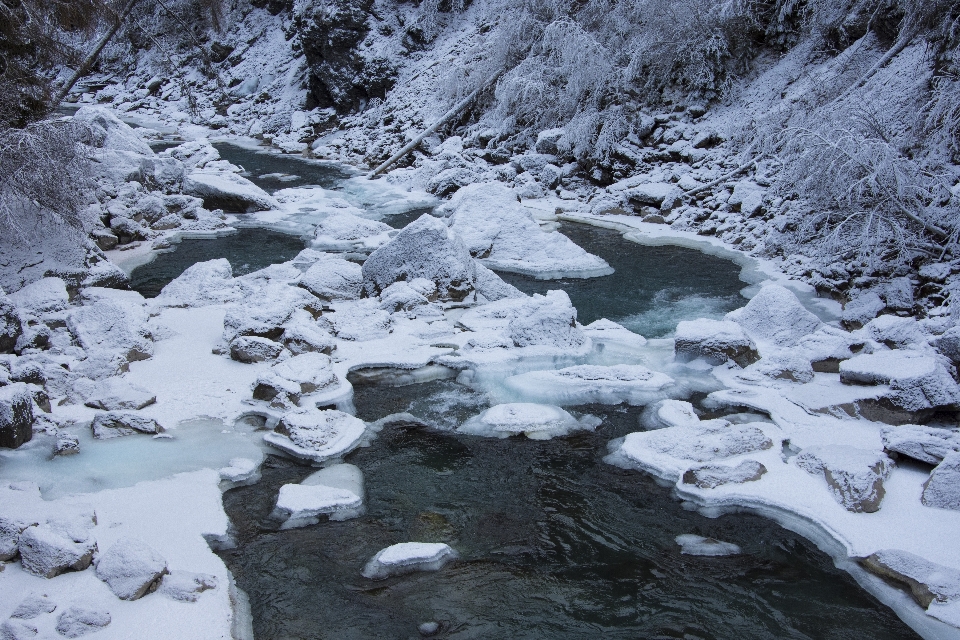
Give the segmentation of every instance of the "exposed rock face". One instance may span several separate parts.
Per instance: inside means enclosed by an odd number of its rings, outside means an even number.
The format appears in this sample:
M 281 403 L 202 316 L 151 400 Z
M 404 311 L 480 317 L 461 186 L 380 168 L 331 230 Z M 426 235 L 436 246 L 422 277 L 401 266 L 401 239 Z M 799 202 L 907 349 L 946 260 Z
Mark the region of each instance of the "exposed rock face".
M 678 361 L 685 362 L 703 357 L 709 364 L 718 365 L 731 360 L 742 366 L 746 366 L 758 359 L 755 344 L 737 323 L 729 321 L 721 321 L 706 319 L 692 321 L 683 321 L 678 324 L 675 339 L 675 356 Z
M 933 507 L 960 511 L 960 453 L 954 452 L 947 455 L 932 472 L 930 478 L 925 482 L 922 497 L 923 504 Z
M 796 456 L 794 460 L 797 466 L 812 474 L 822 473 L 837 502 L 849 511 L 870 513 L 878 511 L 882 500 L 885 494 L 883 482 L 893 468 L 889 458 L 881 452 L 868 451 L 845 445 L 810 446 Z
M 138 599 L 157 586 L 158 581 L 167 571 L 166 561 L 153 549 L 141 540 L 133 538 L 121 538 L 102 554 L 98 559 L 96 571 L 97 577 L 106 583 L 117 597 L 124 600 L 134 600 Z
M 714 465 L 706 465 L 690 469 L 684 473 L 682 480 L 684 484 L 692 484 L 702 488 L 712 488 L 731 483 L 740 484 L 759 480 L 767 471 L 766 467 L 761 463 L 754 460 L 745 460 L 736 466 Z
M 369 31 L 368 21 L 371 16 L 372 0 L 314 0 L 300 4 L 295 15 L 295 24 L 299 32 L 301 45 L 310 71 L 309 79 L 310 87 L 306 108 L 334 108 L 341 113 L 357 110 L 373 98 L 383 98 L 394 85 L 396 72 L 386 59 L 365 56 L 358 48 Z
M 31 391 L 27 384 L 20 382 L 0 388 L 0 447 L 17 448 L 32 438 L 32 426 L 34 421 Z

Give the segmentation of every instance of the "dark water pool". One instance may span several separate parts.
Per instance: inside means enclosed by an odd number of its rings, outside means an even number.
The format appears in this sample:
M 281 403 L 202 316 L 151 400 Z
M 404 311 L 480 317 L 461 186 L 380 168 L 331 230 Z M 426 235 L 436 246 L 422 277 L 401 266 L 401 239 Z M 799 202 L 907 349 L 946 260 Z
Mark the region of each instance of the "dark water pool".
M 581 407 L 605 420 L 596 433 L 545 442 L 523 439 L 495 440 L 422 429 L 387 428 L 370 447 L 348 456 L 365 473 L 368 513 L 358 519 L 279 532 L 266 520 L 281 485 L 301 480 L 313 470 L 275 456 L 267 459 L 261 483 L 225 493 L 225 507 L 238 532 L 238 548 L 220 553 L 240 585 L 250 596 L 257 639 L 416 638 L 419 623 L 438 621 L 442 638 L 611 638 L 763 640 L 781 638 L 892 640 L 917 637 L 895 615 L 864 592 L 810 543 L 763 518 L 744 515 L 708 519 L 688 511 L 647 476 L 603 464 L 606 441 L 637 429 L 637 409 Z M 359 417 L 370 420 L 407 409 L 450 427 L 476 412 L 483 399 L 452 381 L 397 387 L 358 386 L 355 399 Z M 381 548 L 403 541 L 446 542 L 459 551 L 463 560 L 436 573 L 418 573 L 377 582 L 359 576 L 364 563 Z M 740 544 L 744 555 L 711 559 L 681 555 L 673 538 L 688 532 Z
M 340 165 L 309 161 L 295 156 L 271 153 L 249 149 L 225 142 L 217 142 L 212 145 L 220 152 L 221 158 L 244 168 L 247 173 L 246 177 L 269 193 L 285 188 L 309 185 L 316 185 L 329 189 L 335 188 L 343 181 L 357 174 Z
M 236 233 L 212 239 L 183 239 L 172 251 L 158 254 L 154 260 L 133 270 L 131 274 L 131 288 L 148 298 L 157 296 L 163 287 L 195 263 L 221 258 L 225 258 L 230 261 L 234 276 L 239 276 L 264 268 L 269 265 L 290 260 L 306 247 L 304 241 L 296 236 L 260 228 L 241 228 Z

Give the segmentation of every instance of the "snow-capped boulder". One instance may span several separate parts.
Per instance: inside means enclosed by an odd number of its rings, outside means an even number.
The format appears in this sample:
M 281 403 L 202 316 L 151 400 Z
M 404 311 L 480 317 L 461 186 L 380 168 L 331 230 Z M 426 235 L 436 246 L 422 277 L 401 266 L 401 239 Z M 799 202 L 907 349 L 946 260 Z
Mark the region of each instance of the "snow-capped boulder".
M 31 526 L 35 526 L 38 523 L 25 520 L 18 516 L 12 516 L 12 514 L 0 515 L 0 561 L 6 561 L 11 560 L 17 555 L 20 536 L 25 529 Z
M 12 352 L 22 331 L 22 325 L 20 317 L 12 300 L 0 288 L 0 353 L 8 353 Z
M 314 238 L 311 242 L 311 247 L 319 250 L 352 251 L 373 251 L 389 241 L 391 236 L 397 232 L 385 223 L 358 216 L 345 211 L 332 213 L 322 220 L 316 228 Z
M 699 424 L 700 420 L 690 402 L 672 399 L 663 399 L 646 406 L 640 417 L 640 423 L 643 428 L 649 430 L 661 429 L 678 426 Z
M 362 572 L 363 576 L 369 579 L 383 579 L 393 576 L 419 571 L 436 571 L 457 558 L 458 554 L 449 545 L 441 543 L 406 542 L 393 545 L 380 551 L 367 563 Z
M 26 528 L 20 535 L 18 547 L 23 569 L 29 573 L 46 578 L 52 578 L 68 570 L 82 571 L 90 565 L 97 547 L 89 532 L 82 527 L 54 527 L 47 523 Z
M 79 437 L 68 433 L 59 432 L 54 447 L 54 456 L 66 456 L 78 454 L 80 451 Z
M 934 341 L 934 344 L 941 354 L 948 358 L 955 363 L 960 363 L 960 326 L 953 326 L 948 329 Z
M 461 301 L 475 289 L 476 269 L 475 264 L 463 242 L 438 218 L 425 214 L 403 229 L 389 242 L 373 252 L 362 266 L 364 292 L 369 296 L 376 296 L 387 287 L 397 281 L 425 278 L 434 282 L 437 286 L 440 300 Z
M 692 534 L 684 534 L 676 537 L 675 542 L 681 546 L 681 554 L 688 555 L 713 557 L 720 556 L 740 555 L 741 549 L 738 545 Z
M 242 486 L 247 486 L 258 483 L 261 477 L 260 468 L 260 463 L 255 460 L 247 458 L 234 458 L 229 461 L 229 466 L 218 469 L 221 480 L 221 487 L 226 490 Z
M 902 550 L 884 549 L 858 561 L 862 566 L 873 573 L 886 579 L 902 584 L 907 587 L 918 604 L 935 617 L 937 605 L 957 602 L 960 598 L 960 570 L 933 563 L 924 558 Z
M 844 325 L 851 329 L 856 329 L 862 327 L 875 318 L 884 309 L 886 305 L 879 295 L 874 291 L 867 291 L 852 298 L 844 304 L 841 319 Z
M 604 318 L 582 327 L 584 333 L 600 351 L 607 349 L 621 349 L 634 350 L 642 347 L 648 342 L 645 338 L 617 323 Z
M 104 413 L 96 414 L 91 426 L 94 437 L 98 439 L 107 439 L 138 434 L 157 435 L 165 430 L 152 418 L 128 411 L 110 411 Z
M 667 200 L 675 198 L 679 193 L 679 189 L 673 183 L 659 182 L 651 182 L 626 188 L 624 192 L 627 198 L 636 205 L 650 206 L 658 208 Z M 610 186 L 611 191 L 616 190 L 617 184 Z
M 341 521 L 359 516 L 363 510 L 363 474 L 355 465 L 339 464 L 328 467 L 316 472 L 298 484 L 288 484 L 281 487 L 271 518 L 282 522 L 281 529 L 297 528 L 319 523 L 321 515 L 327 515 L 330 520 Z
M 302 395 L 333 387 L 339 383 L 339 379 L 332 370 L 329 357 L 321 353 L 307 352 L 277 363 L 257 378 L 253 392 L 254 399 L 277 403 L 279 407 L 288 404 L 298 405 Z
M 641 365 L 615 365 L 611 366 L 579 365 L 558 370 L 528 372 L 510 377 L 505 382 L 507 387 L 521 394 L 524 398 L 539 402 L 564 405 L 575 405 L 591 403 L 612 404 L 625 403 L 636 406 L 645 405 L 663 398 L 674 384 L 674 380 L 665 374 L 652 371 Z
M 314 322 L 294 319 L 286 324 L 281 341 L 288 350 L 295 355 L 312 352 L 330 354 L 336 347 L 336 342 L 329 333 Z
M 272 340 L 254 336 L 238 336 L 229 345 L 231 359 L 245 363 L 256 363 L 276 359 L 283 351 L 283 345 Z
M 898 426 L 886 427 L 881 430 L 881 434 L 885 450 L 897 453 L 919 461 L 931 464 L 939 464 L 945 457 L 951 453 L 960 451 L 960 432 L 949 429 L 906 424 Z
M 157 588 L 159 579 L 167 572 L 167 564 L 165 559 L 155 550 L 138 538 L 125 537 L 118 540 L 97 558 L 96 574 L 99 579 L 106 583 L 114 594 L 122 600 L 136 600 Z
M 935 356 L 912 350 L 894 350 L 860 355 L 840 363 L 840 380 L 846 384 L 889 385 L 890 391 L 883 394 L 876 419 L 888 419 L 882 411 L 887 410 L 890 421 L 907 422 L 911 414 L 932 409 L 953 407 L 960 404 L 960 388 L 945 367 Z
M 215 575 L 178 570 L 174 570 L 162 576 L 157 592 L 174 600 L 182 602 L 196 602 L 203 592 L 217 588 L 219 581 Z
M 130 362 L 147 359 L 153 355 L 152 335 L 147 325 L 149 319 L 145 306 L 145 300 L 136 292 L 92 288 L 83 290 L 83 306 L 71 310 L 67 316 L 67 328 L 87 354 L 87 360 L 77 368 L 80 373 L 93 379 L 109 377 L 126 370 Z
M 547 440 L 568 435 L 576 431 L 592 431 L 600 425 L 600 419 L 587 414 L 578 420 L 561 408 L 543 404 L 535 404 L 528 402 L 514 402 L 507 404 L 499 404 L 468 420 L 457 430 L 461 433 L 496 438 L 506 438 L 522 434 L 533 440 Z
M 93 170 L 98 177 L 104 177 L 115 183 L 122 183 L 128 180 L 142 180 L 141 167 L 144 160 L 155 157 L 153 150 L 132 128 L 109 111 L 100 107 L 84 106 L 73 115 L 74 121 L 82 123 L 88 127 L 93 134 L 91 146 L 97 149 L 91 155 Z
M 384 338 L 392 332 L 393 321 L 390 312 L 379 308 L 381 303 L 373 297 L 354 301 L 346 301 L 334 304 L 334 313 L 326 314 L 323 319 L 328 323 L 332 333 L 342 340 L 354 341 L 359 342 Z
M 297 284 L 323 300 L 352 300 L 360 297 L 363 280 L 362 267 L 357 264 L 335 256 L 326 255 L 308 269 L 298 280 Z
M 475 183 L 462 188 L 441 208 L 450 213 L 449 228 L 461 238 L 473 257 L 479 259 L 489 268 L 535 275 L 546 274 L 576 276 L 606 275 L 612 271 L 605 261 L 587 252 L 559 232 L 542 230 L 529 211 L 521 205 L 514 191 L 500 183 Z
M 69 297 L 64 280 L 54 277 L 46 277 L 38 280 L 9 295 L 10 300 L 20 309 L 36 316 L 65 310 L 69 304 Z
M 482 296 L 488 301 L 494 301 L 509 298 L 523 298 L 527 295 L 512 285 L 508 284 L 498 275 L 483 265 L 479 263 L 475 265 L 476 269 L 476 278 L 475 287 L 478 294 Z
M 788 352 L 801 356 L 811 364 L 813 371 L 818 372 L 839 373 L 839 363 L 854 356 L 854 349 L 861 348 L 864 342 L 848 332 L 824 324 L 820 329 L 801 338 L 795 348 L 791 348 Z
M 612 452 L 605 460 L 617 466 L 640 469 L 675 482 L 692 466 L 696 463 L 711 462 L 771 448 L 773 444 L 762 428 L 769 425 L 753 424 L 734 425 L 725 420 L 710 420 L 696 423 L 628 434 L 622 441 L 611 442 Z
M 152 303 L 157 307 L 195 307 L 236 302 L 242 297 L 242 292 L 232 275 L 232 268 L 228 260 L 221 258 L 191 265 L 178 277 L 166 285 Z
M 927 506 L 960 511 L 960 452 L 951 452 L 945 456 L 941 462 L 933 469 L 929 479 L 925 482 L 921 501 Z
M 305 310 L 315 317 L 320 315 L 323 306 L 319 299 L 304 289 L 277 282 L 271 282 L 252 295 L 228 309 L 224 319 L 224 340 L 229 344 L 237 336 L 252 336 L 276 340 L 283 334 L 285 325 L 297 310 Z
M 23 619 L 33 619 L 39 616 L 47 613 L 51 613 L 56 610 L 57 604 L 49 596 L 33 593 L 24 598 L 11 614 L 10 618 Z
M 862 328 L 861 333 L 873 341 L 884 344 L 892 349 L 902 349 L 909 348 L 922 349 L 928 347 L 927 340 L 929 336 L 915 318 L 909 317 L 900 317 L 892 315 L 884 315 L 870 321 Z
M 712 365 L 719 365 L 731 360 L 741 366 L 747 366 L 758 358 L 755 344 L 738 323 L 730 321 L 721 321 L 709 319 L 699 319 L 691 321 L 681 321 L 677 326 L 674 345 L 675 356 L 678 361 L 685 362 L 700 358 Z
M 364 422 L 348 414 L 335 410 L 319 410 L 311 407 L 298 409 L 288 412 L 282 416 L 275 430 L 264 435 L 264 441 L 268 444 L 298 458 L 310 461 L 318 464 L 328 460 L 342 457 L 360 445 L 366 433 L 366 426 Z
M 886 306 L 895 311 L 911 311 L 915 302 L 913 285 L 910 278 L 904 276 L 892 279 L 877 289 L 886 303 Z
M 814 475 L 822 474 L 836 501 L 849 511 L 870 513 L 878 511 L 885 493 L 883 482 L 889 475 L 893 466 L 892 462 L 882 451 L 871 451 L 844 445 L 823 445 L 804 448 L 793 460 L 798 467 Z
M 773 353 L 762 358 L 745 369 L 737 376 L 745 380 L 761 379 L 766 378 L 774 380 L 785 380 L 793 382 L 806 383 L 812 381 L 814 377 L 814 371 L 809 359 L 800 353 L 791 350 Z
M 738 323 L 751 338 L 759 343 L 770 343 L 777 346 L 788 347 L 796 345 L 802 337 L 815 332 L 822 326 L 822 322 L 814 315 L 805 309 L 793 293 L 780 285 L 771 284 L 765 286 L 743 307 L 727 314 L 724 319 Z
M 702 488 L 712 489 L 725 484 L 740 484 L 759 480 L 767 471 L 766 467 L 761 463 L 754 460 L 743 460 L 736 466 L 722 465 L 705 465 L 689 469 L 682 475 L 682 482 Z
M 108 411 L 121 410 L 139 410 L 156 402 L 156 396 L 148 390 L 140 386 L 131 383 L 121 378 L 108 378 L 98 383 L 96 392 L 85 401 L 86 406 Z
M 35 624 L 21 620 L 11 618 L 0 624 L 0 640 L 30 640 L 37 637 L 38 630 Z
M 734 187 L 733 191 L 727 203 L 732 206 L 739 206 L 741 213 L 749 217 L 758 214 L 762 208 L 765 190 L 761 187 L 751 180 L 740 180 Z
M 0 447 L 9 448 L 17 448 L 32 439 L 32 426 L 34 421 L 33 410 L 33 399 L 30 389 L 27 384 L 19 382 L 0 387 Z
M 508 325 L 508 334 L 514 345 L 518 347 L 541 345 L 575 349 L 580 349 L 590 342 L 576 324 L 577 311 L 570 301 L 569 296 L 562 290 L 549 291 L 543 296 L 538 294 L 519 300 L 519 304 L 511 305 L 514 311 Z M 518 299 L 509 299 L 511 303 Z
M 400 312 L 413 312 L 430 304 L 429 300 L 418 290 L 406 282 L 401 281 L 393 284 L 384 289 L 380 295 L 380 309 L 392 314 Z M 424 279 L 417 279 L 421 282 L 433 283 Z
M 218 209 L 238 213 L 249 213 L 279 208 L 279 203 L 265 191 L 250 181 L 232 172 L 199 170 L 190 173 L 183 178 L 183 193 L 203 199 L 205 209 Z
M 61 613 L 58 618 L 56 629 L 59 634 L 68 638 L 75 638 L 99 631 L 111 624 L 111 614 L 102 607 L 84 604 L 73 604 Z

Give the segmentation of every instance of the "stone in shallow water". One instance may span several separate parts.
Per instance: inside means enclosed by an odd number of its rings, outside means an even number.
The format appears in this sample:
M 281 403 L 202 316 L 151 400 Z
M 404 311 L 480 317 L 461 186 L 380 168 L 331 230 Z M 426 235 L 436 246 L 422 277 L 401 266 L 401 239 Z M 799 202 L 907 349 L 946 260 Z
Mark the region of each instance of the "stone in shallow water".
M 797 466 L 812 474 L 822 474 L 837 502 L 849 511 L 870 513 L 878 511 L 885 493 L 883 482 L 889 475 L 893 466 L 892 462 L 883 452 L 866 450 L 844 445 L 824 445 L 805 448 L 793 459 Z
M 302 408 L 288 412 L 282 416 L 274 432 L 264 434 L 264 441 L 269 445 L 302 459 L 317 463 L 342 456 L 359 446 L 366 432 L 366 426 L 364 422 L 346 413 L 335 410 L 320 410 L 313 408 Z
M 321 515 L 327 515 L 332 521 L 340 521 L 359 516 L 363 511 L 363 474 L 355 465 L 341 464 L 327 467 L 311 475 L 299 484 L 289 484 L 281 487 L 272 517 L 282 522 L 281 529 L 287 529 L 306 526 L 318 523 Z
M 706 465 L 690 469 L 685 472 L 682 479 L 684 484 L 693 484 L 701 488 L 713 488 L 729 483 L 740 484 L 759 480 L 767 471 L 764 465 L 754 460 L 745 460 L 736 466 L 716 465 Z
M 578 420 L 566 411 L 555 406 L 531 403 L 508 403 L 494 406 L 469 420 L 457 430 L 462 433 L 491 437 L 506 438 L 514 435 L 525 434 L 529 439 L 546 440 L 555 437 L 561 437 L 580 430 L 592 431 L 600 424 L 600 420 L 593 416 L 587 415 Z
M 738 555 L 742 552 L 738 545 L 692 534 L 683 534 L 675 538 L 676 543 L 681 546 L 681 553 L 686 555 L 705 556 L 723 556 Z
M 383 579 L 396 575 L 400 575 L 417 571 L 436 571 L 457 558 L 458 554 L 449 545 L 438 543 L 407 542 L 393 545 L 380 551 L 367 563 L 362 572 L 363 576 L 370 579 Z

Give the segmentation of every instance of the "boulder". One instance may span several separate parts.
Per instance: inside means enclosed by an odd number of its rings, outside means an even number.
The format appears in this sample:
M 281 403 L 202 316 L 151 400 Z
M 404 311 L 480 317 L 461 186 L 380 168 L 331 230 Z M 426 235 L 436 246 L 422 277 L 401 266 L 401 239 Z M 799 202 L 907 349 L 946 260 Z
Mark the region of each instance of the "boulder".
M 100 607 L 76 604 L 67 608 L 58 618 L 56 629 L 59 634 L 68 638 L 75 638 L 99 631 L 109 625 L 111 621 L 111 617 L 108 611 Z
M 36 316 L 65 310 L 69 305 L 69 296 L 64 282 L 61 278 L 49 277 L 44 277 L 9 295 L 10 299 L 18 308 Z
M 884 393 L 878 402 L 871 404 L 861 403 L 861 412 L 868 418 L 897 423 L 911 422 L 916 413 L 958 406 L 960 402 L 960 388 L 945 367 L 935 356 L 912 350 L 894 350 L 860 355 L 840 363 L 840 380 L 846 384 L 889 385 L 889 391 Z
M 234 458 L 229 461 L 229 466 L 218 469 L 221 480 L 221 488 L 225 491 L 236 487 L 254 485 L 261 479 L 260 467 L 260 463 L 255 460 L 247 458 Z
M 936 564 L 924 558 L 902 550 L 884 549 L 864 558 L 859 559 L 859 563 L 870 572 L 883 578 L 906 586 L 918 604 L 926 610 L 934 603 L 942 604 L 960 599 L 960 572 L 955 569 Z
M 676 198 L 680 191 L 673 183 L 653 182 L 630 187 L 624 192 L 632 204 L 660 208 L 666 200 Z
M 579 365 L 556 370 L 534 371 L 513 376 L 504 381 L 507 387 L 520 393 L 522 397 L 539 402 L 564 405 L 576 405 L 593 403 L 610 404 L 626 403 L 635 406 L 642 406 L 664 398 L 675 384 L 673 379 L 665 374 L 652 371 L 641 365 L 615 365 L 611 366 Z
M 681 546 L 681 554 L 688 555 L 713 557 L 722 556 L 739 555 L 742 551 L 738 545 L 692 534 L 684 534 L 676 537 L 675 542 Z
M 892 349 L 916 348 L 921 349 L 926 348 L 928 336 L 916 319 L 911 317 L 900 317 L 892 315 L 884 315 L 869 321 L 860 332 L 870 339 L 883 344 Z
M 960 325 L 951 327 L 936 339 L 933 343 L 940 353 L 955 363 L 960 363 Z
M 727 314 L 724 319 L 738 323 L 754 341 L 767 342 L 782 347 L 795 346 L 803 337 L 813 333 L 822 326 L 822 322 L 814 315 L 805 309 L 793 293 L 780 285 L 771 284 L 765 286 L 743 307 Z
M 514 345 L 520 347 L 540 345 L 574 349 L 581 349 L 590 342 L 576 324 L 577 310 L 572 304 L 567 293 L 561 290 L 548 291 L 544 296 L 538 294 L 519 300 L 519 304 L 513 307 L 516 311 L 508 325 L 508 334 Z
M 219 581 L 216 576 L 209 574 L 197 573 L 185 571 L 175 570 L 168 573 L 161 578 L 158 592 L 180 602 L 196 602 L 199 598 L 200 594 L 208 590 L 217 589 Z
M 122 600 L 137 600 L 150 591 L 155 590 L 161 577 L 168 572 L 166 561 L 152 548 L 140 539 L 127 537 L 120 539 L 98 557 L 96 568 L 96 574 L 99 579 L 106 583 L 114 594 Z
M 284 393 L 292 404 L 298 404 L 301 395 L 313 393 L 336 385 L 340 381 L 331 368 L 329 356 L 315 352 L 307 352 L 293 357 L 273 365 L 270 370 L 259 376 L 254 386 L 253 397 L 258 400 L 273 401 Z
M 362 266 L 363 290 L 367 296 L 376 296 L 394 282 L 425 278 L 434 282 L 437 286 L 440 300 L 461 301 L 475 289 L 476 268 L 468 250 L 461 240 L 438 218 L 425 214 L 402 230 L 389 242 L 372 253 Z
M 544 154 L 556 156 L 561 153 L 561 146 L 565 147 L 564 151 L 569 151 L 569 144 L 565 140 L 565 131 L 562 127 L 546 130 L 538 132 L 535 149 L 538 154 Z
M 30 388 L 25 383 L 19 382 L 0 387 L 0 447 L 9 448 L 17 448 L 32 439 L 32 426 L 34 421 L 33 410 L 33 400 Z
M 675 336 L 674 349 L 676 359 L 681 362 L 687 362 L 701 357 L 711 365 L 720 365 L 730 360 L 743 367 L 747 366 L 758 359 L 755 344 L 736 322 L 705 319 L 682 321 L 678 324 Z
M 117 292 L 118 295 L 87 289 L 83 294 L 91 296 L 84 299 L 84 305 L 70 311 L 67 317 L 67 325 L 71 333 L 87 354 L 87 361 L 80 368 L 85 376 L 97 379 L 112 376 L 127 369 L 129 363 L 149 358 L 153 353 L 152 336 L 147 326 L 148 317 L 142 296 L 134 292 Z
M 20 317 L 14 304 L 6 294 L 0 288 L 0 353 L 8 353 L 12 352 L 22 331 L 22 326 Z
M 886 306 L 895 311 L 911 311 L 915 303 L 913 285 L 909 277 L 898 277 L 891 280 L 878 288 L 880 294 L 886 302 Z
M 802 354 L 792 350 L 790 351 L 783 351 L 768 355 L 746 368 L 739 376 L 747 380 L 754 375 L 775 380 L 785 380 L 793 382 L 806 383 L 814 380 L 814 370 L 809 359 Z
M 559 407 L 548 405 L 529 403 L 509 403 L 494 406 L 471 418 L 457 429 L 461 433 L 490 437 L 504 438 L 522 434 L 533 440 L 546 440 L 556 437 L 562 437 L 577 431 L 592 431 L 602 422 L 597 418 L 588 414 L 578 419 Z
M 63 456 L 74 455 L 80 453 L 80 445 L 78 437 L 67 433 L 58 432 L 56 442 L 54 448 L 54 456 Z
M 224 321 L 224 340 L 228 343 L 238 336 L 252 336 L 275 340 L 281 337 L 284 331 L 284 326 L 291 318 L 297 310 L 305 310 L 315 317 L 321 315 L 322 303 L 318 298 L 302 288 L 271 282 L 238 304 L 228 308 Z
M 188 268 L 178 277 L 166 285 L 152 303 L 158 307 L 197 307 L 235 302 L 243 296 L 241 290 L 233 278 L 231 265 L 227 259 L 216 259 L 197 263 Z
M 15 517 L 0 516 L 0 561 L 9 561 L 16 557 L 21 534 L 27 527 L 34 526 L 38 523 Z
M 223 171 L 208 171 L 203 170 L 190 172 L 183 180 L 183 193 L 203 199 L 204 207 L 211 210 L 216 209 L 237 213 L 249 213 L 279 208 L 279 203 L 265 191 L 247 179 L 234 173 Z
M 329 333 L 314 323 L 306 322 L 293 322 L 285 326 L 283 335 L 281 339 L 286 348 L 295 355 L 312 352 L 330 354 L 336 349 L 336 341 Z
M 960 511 L 960 452 L 950 452 L 943 459 L 933 470 L 929 478 L 923 485 L 922 502 L 926 506 Z
M 38 630 L 35 624 L 16 619 L 10 619 L 0 624 L 0 640 L 29 640 L 38 636 Z
M 892 462 L 883 452 L 866 450 L 844 445 L 823 445 L 804 448 L 793 460 L 798 467 L 812 474 L 822 474 L 836 501 L 849 511 L 858 513 L 863 512 L 870 513 L 878 511 L 885 493 L 883 482 L 889 475 L 893 466 Z
M 894 452 L 919 461 L 934 465 L 938 464 L 949 454 L 960 451 L 960 432 L 948 429 L 907 424 L 899 426 L 886 427 L 881 430 L 881 435 L 885 450 L 889 452 Z
M 339 339 L 357 342 L 384 338 L 392 332 L 393 319 L 390 312 L 380 308 L 380 302 L 375 298 L 366 298 L 361 300 L 341 302 L 335 305 L 335 312 L 324 316 L 332 331 Z
M 879 295 L 874 291 L 868 291 L 857 295 L 844 304 L 841 318 L 844 325 L 851 329 L 856 329 L 861 327 L 875 318 L 887 306 Z
M 363 576 L 369 579 L 383 579 L 393 576 L 419 571 L 436 571 L 455 559 L 459 556 L 454 549 L 443 543 L 430 543 L 408 542 L 393 545 L 380 551 L 367 563 L 362 572 Z
M 743 460 L 737 466 L 717 465 L 705 465 L 689 469 L 682 475 L 682 482 L 702 488 L 712 489 L 727 484 L 740 484 L 759 480 L 767 471 L 766 467 L 761 463 L 754 460 Z
M 346 413 L 335 410 L 320 410 L 310 407 L 289 411 L 282 416 L 274 432 L 266 433 L 263 438 L 266 443 L 295 457 L 319 464 L 327 460 L 342 457 L 360 445 L 366 433 L 366 426 L 364 422 Z
M 691 403 L 685 401 L 670 399 L 664 399 L 648 405 L 640 415 L 640 423 L 643 428 L 649 430 L 661 429 L 678 426 L 690 426 L 699 424 L 700 420 Z
M 396 233 L 394 229 L 385 223 L 365 218 L 346 212 L 336 212 L 330 214 L 319 223 L 315 230 L 314 238 L 309 245 L 313 248 L 320 250 L 349 251 L 373 251 L 389 241 L 390 237 Z
M 764 189 L 751 180 L 742 180 L 736 184 L 727 204 L 735 207 L 739 206 L 740 212 L 749 217 L 755 215 L 761 211 L 763 204 Z
M 139 410 L 156 402 L 156 396 L 146 389 L 128 382 L 120 378 L 107 378 L 98 385 L 96 392 L 85 401 L 86 406 L 108 411 L 123 410 Z
M 46 524 L 27 527 L 20 535 L 18 546 L 23 569 L 29 573 L 46 578 L 52 578 L 68 570 L 82 571 L 90 566 L 97 547 L 95 542 L 83 527 L 73 527 L 67 530 Z
M 360 297 L 363 281 L 362 266 L 335 256 L 326 256 L 314 264 L 298 279 L 297 284 L 319 298 L 325 300 L 354 300 Z
M 52 599 L 47 596 L 34 593 L 27 596 L 14 610 L 11 614 L 10 618 L 23 619 L 33 619 L 44 614 L 51 613 L 56 610 L 57 605 Z
M 321 515 L 326 515 L 330 520 L 341 521 L 359 516 L 363 510 L 363 474 L 355 465 L 340 464 L 327 467 L 311 475 L 299 484 L 289 484 L 281 486 L 272 518 L 281 522 L 281 529 L 297 528 L 318 523 Z
M 230 343 L 230 357 L 234 360 L 245 363 L 253 363 L 266 361 L 276 359 L 283 351 L 283 345 L 272 340 L 259 337 L 239 336 Z
M 133 435 L 137 433 L 155 435 L 165 431 L 154 419 L 128 411 L 111 411 L 96 415 L 91 426 L 94 437 L 98 439 L 105 439 Z
M 478 294 L 483 296 L 488 301 L 493 301 L 511 298 L 523 298 L 527 295 L 512 285 L 505 282 L 500 276 L 481 264 L 476 264 L 476 277 L 475 288 Z

